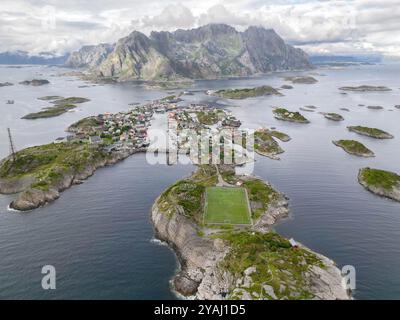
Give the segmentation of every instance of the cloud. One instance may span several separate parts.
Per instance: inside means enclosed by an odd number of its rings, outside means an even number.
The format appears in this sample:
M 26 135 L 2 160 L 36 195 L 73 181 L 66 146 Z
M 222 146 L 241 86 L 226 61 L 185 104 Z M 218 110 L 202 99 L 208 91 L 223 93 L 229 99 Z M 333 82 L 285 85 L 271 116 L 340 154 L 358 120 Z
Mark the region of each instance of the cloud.
M 152 17 L 146 16 L 142 19 L 142 26 L 145 28 L 153 27 L 153 28 L 169 30 L 179 28 L 188 28 L 194 26 L 196 22 L 196 19 L 192 13 L 188 8 L 181 4 L 173 4 L 165 7 L 160 14 L 156 15 Z
M 286 40 L 311 52 L 336 54 L 369 53 L 377 53 L 400 56 L 400 0 L 333 0 L 329 1 L 309 0 L 282 0 L 278 1 L 262 0 L 183 0 L 178 3 L 171 0 L 97 0 L 94 5 L 93 1 L 72 0 L 2 0 L 0 11 L 0 51 L 23 49 L 31 52 L 54 51 L 61 53 L 79 48 L 82 44 L 94 44 L 102 42 L 114 42 L 119 38 L 128 34 L 135 29 L 147 33 L 153 30 L 166 30 L 170 31 L 180 28 L 190 28 L 210 23 L 224 23 L 229 24 L 241 30 L 251 25 L 259 25 L 269 28 L 273 28 Z M 56 24 L 52 28 L 52 18 Z

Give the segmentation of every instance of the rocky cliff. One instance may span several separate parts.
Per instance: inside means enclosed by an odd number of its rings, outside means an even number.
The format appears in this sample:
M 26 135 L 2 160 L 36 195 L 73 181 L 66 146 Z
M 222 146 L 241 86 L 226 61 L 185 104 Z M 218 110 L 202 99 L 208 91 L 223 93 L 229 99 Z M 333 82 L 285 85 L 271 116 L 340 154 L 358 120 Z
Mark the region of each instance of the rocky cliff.
M 269 208 L 254 224 L 252 228 L 234 231 L 228 231 L 229 237 L 215 229 L 206 229 L 191 219 L 185 211 L 172 209 L 166 202 L 168 198 L 164 193 L 158 198 L 153 206 L 151 216 L 157 238 L 167 242 L 177 254 L 181 267 L 179 273 L 173 278 L 173 286 L 175 291 L 182 295 L 198 299 L 216 300 L 231 299 L 340 299 L 349 299 L 349 295 L 343 287 L 341 273 L 333 261 L 300 245 L 298 249 L 291 248 L 287 240 L 271 231 L 271 227 L 281 218 L 288 215 L 288 202 L 282 194 L 278 195 Z M 271 283 L 271 275 L 275 279 Z M 170 187 L 166 192 L 172 192 Z M 249 245 L 243 248 L 242 244 Z
M 121 80 L 137 79 L 144 80 L 210 79 L 228 76 L 245 76 L 279 70 L 308 69 L 311 65 L 305 52 L 286 44 L 274 30 L 268 30 L 261 27 L 249 27 L 245 32 L 238 32 L 232 27 L 222 24 L 211 24 L 199 28 L 188 30 L 178 30 L 174 32 L 152 32 L 149 37 L 140 32 L 134 31 L 128 36 L 119 40 L 105 59 L 91 59 L 91 54 L 85 54 L 86 50 L 82 49 L 78 52 L 71 55 L 70 61 L 76 61 L 80 63 L 69 63 L 70 66 L 84 66 L 94 68 L 98 76 L 115 77 Z M 107 52 L 103 51 L 102 58 Z M 92 55 L 96 58 L 100 55 Z
M 96 170 L 102 167 L 114 164 L 130 156 L 131 154 L 146 151 L 143 149 L 138 149 L 128 152 L 115 152 L 104 158 L 101 158 L 91 163 L 81 167 L 76 171 L 71 170 L 67 172 L 63 172 L 62 177 L 47 188 L 32 187 L 32 183 L 36 182 L 36 180 L 33 176 L 19 177 L 14 179 L 0 178 L 0 194 L 14 194 L 19 193 L 16 199 L 10 203 L 9 207 L 16 210 L 23 211 L 33 210 L 48 203 L 52 202 L 59 198 L 61 192 L 62 192 L 74 185 L 79 184 L 94 174 Z
M 113 45 L 105 44 L 98 44 L 100 45 L 83 46 L 78 52 L 74 52 L 70 55 L 65 63 L 65 66 L 75 68 L 93 68 L 101 64 L 108 56 L 112 51 L 114 47 Z

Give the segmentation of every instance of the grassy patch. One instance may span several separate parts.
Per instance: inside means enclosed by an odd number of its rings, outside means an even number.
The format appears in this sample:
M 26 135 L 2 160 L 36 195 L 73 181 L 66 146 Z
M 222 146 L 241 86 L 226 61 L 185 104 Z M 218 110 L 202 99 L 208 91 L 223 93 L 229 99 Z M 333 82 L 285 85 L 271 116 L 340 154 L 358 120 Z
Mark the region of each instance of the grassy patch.
M 309 122 L 301 113 L 297 112 L 293 112 L 288 110 L 284 108 L 278 108 L 274 110 L 273 111 L 274 114 L 278 119 L 283 120 L 295 122 L 307 123 Z
M 365 135 L 376 138 L 388 138 L 393 137 L 393 136 L 386 132 L 382 130 L 377 128 L 373 128 L 361 126 L 349 126 L 348 128 L 349 130 L 357 133 L 363 135 Z
M 236 89 L 220 90 L 215 93 L 217 95 L 225 98 L 234 99 L 243 99 L 247 98 L 254 97 L 269 95 L 282 95 L 279 91 L 269 86 L 262 86 L 260 87 L 252 88 Z
M 282 148 L 279 145 L 274 139 L 271 134 L 270 131 L 264 130 L 257 130 L 254 134 L 254 146 L 255 150 L 263 154 L 276 155 L 284 152 Z
M 3 160 L 0 165 L 0 178 L 7 179 L 16 179 L 27 176 L 32 177 L 33 181 L 31 187 L 46 190 L 55 185 L 67 174 L 75 174 L 80 172 L 85 168 L 92 165 L 100 160 L 106 159 L 107 155 L 97 148 L 90 145 L 77 143 L 61 143 L 57 144 L 50 144 L 28 148 L 17 152 L 15 162 L 11 159 Z
M 385 189 L 389 191 L 395 187 L 400 185 L 400 176 L 393 172 L 383 170 L 367 168 L 362 169 L 360 174 L 362 179 L 367 185 Z
M 338 141 L 333 141 L 334 144 L 338 146 L 343 148 L 346 152 L 357 155 L 373 155 L 373 152 L 369 149 L 363 144 L 357 141 L 353 140 L 340 140 Z
M 252 283 L 249 288 L 241 287 L 253 295 L 253 293 L 262 294 L 264 298 L 271 298 L 263 288 L 264 285 L 272 286 L 277 298 L 298 299 L 309 299 L 313 297 L 312 293 L 308 291 L 308 286 L 305 281 L 305 274 L 313 264 L 323 268 L 322 262 L 316 255 L 302 248 L 292 248 L 288 240 L 273 232 L 264 234 L 256 232 L 238 232 L 230 231 L 215 235 L 215 237 L 221 238 L 229 242 L 232 248 L 221 264 L 222 268 L 230 272 L 237 277 L 242 277 L 246 269 L 250 267 L 255 267 L 257 272 L 251 273 Z
M 202 111 L 195 113 L 197 114 L 197 118 L 200 123 L 206 125 L 213 125 L 217 123 L 220 119 L 220 115 L 223 114 L 223 110 L 211 110 L 209 111 Z
M 247 190 L 248 196 L 251 203 L 259 204 L 259 209 L 252 209 L 252 218 L 255 219 L 259 218 L 268 208 L 269 204 L 277 197 L 278 193 L 272 187 L 261 180 L 257 179 L 252 180 L 244 181 L 243 185 Z
M 38 112 L 25 115 L 22 119 L 33 119 L 46 118 L 55 117 L 65 113 L 76 108 L 76 106 L 71 104 L 67 104 L 63 105 L 57 105 L 53 107 L 46 108 Z
M 206 198 L 204 220 L 206 224 L 249 224 L 251 223 L 246 190 L 243 188 L 215 187 L 210 187 L 206 189 Z

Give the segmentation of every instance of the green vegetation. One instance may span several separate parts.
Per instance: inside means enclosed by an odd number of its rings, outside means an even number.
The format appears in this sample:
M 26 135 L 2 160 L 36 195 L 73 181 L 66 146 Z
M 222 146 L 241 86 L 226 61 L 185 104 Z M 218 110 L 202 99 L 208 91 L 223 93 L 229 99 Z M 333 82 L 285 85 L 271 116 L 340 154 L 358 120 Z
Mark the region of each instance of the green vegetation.
M 242 188 L 228 187 L 208 187 L 206 190 L 206 197 L 204 213 L 204 222 L 207 224 L 251 224 L 248 200 L 247 197 L 246 189 Z
M 204 125 L 213 125 L 217 123 L 220 120 L 220 116 L 224 114 L 224 111 L 220 109 L 218 110 L 201 111 L 196 113 L 197 114 L 197 118 L 200 123 Z
M 339 115 L 341 114 L 333 113 L 323 113 L 324 117 L 330 120 L 335 121 L 342 121 L 344 120 L 343 116 Z
M 284 152 L 284 151 L 274 139 L 271 134 L 270 131 L 266 130 L 257 130 L 254 134 L 254 148 L 256 152 L 262 155 L 272 157 L 276 156 L 276 155 Z
M 252 88 L 236 89 L 220 90 L 216 92 L 215 91 L 215 95 L 225 98 L 232 99 L 244 99 L 252 97 L 264 96 L 269 95 L 282 95 L 279 91 L 269 86 L 262 86 L 260 87 Z
M 347 152 L 354 155 L 368 157 L 373 157 L 374 153 L 364 145 L 361 143 L 357 141 L 353 140 L 340 140 L 338 141 L 333 141 L 334 144 L 342 148 Z
M 285 79 L 286 81 L 290 81 L 295 84 L 314 84 L 318 82 L 314 77 L 310 76 L 294 76 L 290 77 L 286 77 Z
M 302 123 L 309 123 L 308 119 L 305 118 L 301 113 L 297 112 L 292 112 L 284 108 L 278 108 L 272 111 L 277 119 L 286 121 Z
M 73 142 L 67 143 L 50 144 L 28 148 L 17 152 L 15 163 L 11 158 L 7 158 L 0 163 L 0 179 L 15 180 L 22 178 L 30 177 L 33 182 L 30 188 L 37 188 L 43 190 L 47 190 L 55 186 L 63 180 L 64 176 L 69 175 L 74 175 L 85 169 L 86 167 L 91 166 L 98 161 L 106 159 L 107 155 L 101 151 L 96 147 L 86 144 Z
M 358 133 L 358 134 L 367 136 L 379 139 L 390 139 L 394 137 L 390 134 L 382 130 L 376 128 L 372 128 L 360 126 L 349 126 L 348 129 L 349 131 Z
M 47 101 L 52 101 L 62 99 L 64 98 L 61 96 L 42 96 L 44 97 L 39 97 L 38 100 Z
M 391 91 L 391 89 L 385 86 L 376 86 L 366 85 L 363 85 L 359 86 L 347 86 L 339 88 L 339 90 L 345 91 L 364 92 L 380 92 Z
M 58 96 L 46 96 L 38 99 L 45 101 L 50 101 L 55 106 L 44 108 L 38 112 L 25 115 L 22 119 L 33 119 L 46 118 L 55 117 L 65 113 L 76 108 L 76 104 L 84 103 L 90 101 L 90 100 L 86 98 L 76 97 L 63 98 Z
M 282 132 L 274 130 L 270 130 L 270 135 L 282 141 L 283 142 L 287 142 L 291 140 L 291 137 L 288 135 Z
M 72 124 L 68 129 L 69 132 L 82 133 L 86 133 L 90 135 L 92 134 L 90 133 L 95 133 L 96 129 L 102 124 L 98 121 L 97 117 L 90 116 L 92 117 L 87 117 L 80 120 Z
M 381 188 L 387 191 L 391 191 L 394 187 L 400 188 L 400 176 L 393 172 L 386 171 L 377 169 L 365 168 L 360 171 L 360 177 L 368 186 L 372 186 L 377 188 Z
M 209 187 L 215 187 L 218 182 L 218 177 L 215 165 L 200 165 L 195 173 L 190 177 L 186 179 L 178 181 L 163 192 L 159 199 L 158 204 L 162 211 L 173 216 L 176 212 L 191 219 L 199 225 L 203 224 L 204 212 L 205 194 Z M 233 184 L 241 182 L 243 188 L 246 188 L 248 198 L 251 208 L 251 216 L 253 220 L 258 219 L 268 208 L 271 202 L 276 199 L 280 194 L 262 180 L 251 178 L 247 178 L 242 181 L 241 176 L 236 176 L 234 169 L 230 166 L 219 166 L 219 171 L 223 179 L 227 182 Z M 221 197 L 221 201 L 237 201 L 226 191 L 226 199 Z M 214 205 L 223 207 L 232 206 L 229 204 L 219 204 L 217 200 L 209 210 L 214 210 Z M 218 187 L 216 192 L 211 195 L 212 196 L 218 193 Z M 234 190 L 240 190 L 240 188 L 231 188 Z M 249 216 L 247 210 L 246 212 L 247 220 Z M 231 191 L 240 193 L 243 191 Z M 239 223 L 233 221 L 231 223 Z M 220 192 L 225 193 L 225 191 Z
M 232 299 L 238 299 L 242 296 L 238 293 L 243 290 L 248 292 L 255 299 L 259 299 L 261 296 L 268 299 L 312 299 L 314 295 L 307 289 L 310 287 L 306 282 L 307 277 L 304 275 L 309 271 L 312 266 L 324 267 L 321 260 L 313 253 L 303 248 L 292 248 L 288 240 L 273 232 L 264 233 L 254 232 L 243 232 L 227 231 L 213 236 L 229 242 L 232 248 L 220 265 L 223 269 L 228 271 L 238 278 L 243 277 L 245 270 L 252 267 L 256 270 L 250 274 L 251 280 L 250 287 L 238 285 L 239 290 L 234 290 L 230 297 Z M 273 293 L 270 289 L 266 291 L 265 286 L 272 287 Z
M 168 214 L 173 214 L 177 212 L 192 220 L 198 224 L 202 224 L 203 216 L 203 197 L 206 187 L 213 186 L 217 183 L 216 167 L 209 165 L 201 165 L 193 176 L 187 179 L 181 180 L 171 186 L 161 195 L 158 203 L 161 209 Z
M 90 99 L 79 97 L 71 97 L 67 98 L 63 98 L 56 100 L 55 100 L 51 103 L 53 103 L 56 105 L 62 105 L 75 104 L 79 104 L 84 103 L 90 101 Z
M 263 213 L 267 211 L 269 206 L 272 201 L 276 199 L 278 195 L 279 195 L 277 191 L 263 181 L 259 179 L 253 179 L 244 181 L 243 185 L 247 190 L 248 197 L 252 208 L 252 219 L 255 220 L 259 218 Z
M 22 117 L 22 119 L 33 119 L 46 118 L 55 117 L 65 113 L 76 108 L 76 106 L 71 104 L 66 104 L 64 105 L 57 105 L 53 107 L 45 108 L 38 112 L 28 114 Z

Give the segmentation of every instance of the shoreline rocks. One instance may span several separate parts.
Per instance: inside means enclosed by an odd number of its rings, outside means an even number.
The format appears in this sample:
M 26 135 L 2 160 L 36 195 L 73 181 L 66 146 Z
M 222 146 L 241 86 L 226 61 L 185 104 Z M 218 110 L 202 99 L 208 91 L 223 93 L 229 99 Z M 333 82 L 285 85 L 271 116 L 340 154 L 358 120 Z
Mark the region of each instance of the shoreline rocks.
M 290 76 L 292 77 L 287 77 L 286 76 L 285 81 L 289 81 L 293 83 L 294 84 L 314 84 L 318 82 L 314 77 L 310 76 Z
M 379 196 L 384 197 L 400 202 L 400 176 L 393 172 L 377 169 L 373 169 L 368 167 L 366 168 L 360 169 L 358 176 L 358 182 L 367 190 Z
M 142 152 L 145 150 L 139 149 L 132 152 L 121 152 L 115 153 L 110 157 L 106 159 L 103 159 L 83 168 L 78 173 L 66 173 L 58 183 L 52 186 L 47 190 L 36 188 L 31 188 L 30 185 L 36 180 L 32 177 L 28 177 L 21 179 L 0 179 L 0 193 L 5 194 L 13 194 L 20 193 L 15 200 L 12 201 L 9 206 L 12 209 L 20 211 L 29 211 L 35 209 L 52 202 L 59 198 L 61 193 L 74 185 L 80 184 L 94 174 L 97 169 L 114 164 L 126 158 L 135 153 Z
M 344 121 L 344 117 L 339 114 L 335 113 L 322 113 L 323 115 L 326 119 L 338 122 L 340 121 Z
M 265 295 L 261 296 L 251 291 L 253 280 L 252 275 L 259 272 L 256 266 L 249 267 L 240 274 L 234 273 L 228 268 L 224 267 L 228 258 L 235 254 L 234 244 L 226 240 L 218 230 L 212 229 L 204 235 L 200 226 L 191 219 L 187 217 L 184 210 L 165 206 L 165 197 L 163 192 L 156 200 L 151 211 L 151 218 L 157 238 L 167 243 L 175 252 L 180 263 L 181 268 L 172 280 L 173 286 L 177 293 L 185 297 L 197 299 L 220 300 L 235 298 L 244 300 L 259 299 L 278 299 L 283 296 L 281 292 L 274 291 L 273 287 L 265 282 Z M 304 250 L 305 254 L 314 256 L 320 262 L 309 267 L 304 277 L 303 287 L 295 289 L 284 286 L 286 291 L 292 293 L 291 297 L 295 297 L 297 289 L 312 293 L 313 299 L 350 299 L 348 293 L 343 286 L 341 273 L 333 261 L 299 244 L 300 250 Z M 276 237 L 287 243 L 283 238 L 271 231 L 271 227 L 283 218 L 289 216 L 288 201 L 283 194 L 279 193 L 265 213 L 254 222 L 253 228 L 237 230 L 238 236 L 242 235 L 250 237 L 256 233 L 268 237 Z M 291 274 L 288 270 L 282 270 L 289 279 Z M 283 250 L 297 250 L 288 248 Z M 172 189 L 168 188 L 165 192 Z
M 361 143 L 357 141 L 353 140 L 339 140 L 337 141 L 332 141 L 334 145 L 335 145 L 341 148 L 346 152 L 350 154 L 362 157 L 375 157 L 375 154 Z
M 358 134 L 370 137 L 377 139 L 392 139 L 395 137 L 394 136 L 380 129 L 360 126 L 348 126 L 347 128 L 350 132 L 354 132 Z
M 311 122 L 298 112 L 292 112 L 286 109 L 282 108 L 277 108 L 273 110 L 274 117 L 279 120 L 298 123 L 307 124 Z

